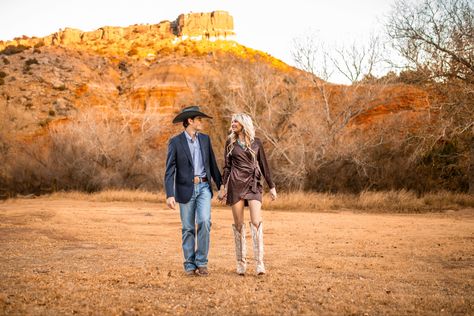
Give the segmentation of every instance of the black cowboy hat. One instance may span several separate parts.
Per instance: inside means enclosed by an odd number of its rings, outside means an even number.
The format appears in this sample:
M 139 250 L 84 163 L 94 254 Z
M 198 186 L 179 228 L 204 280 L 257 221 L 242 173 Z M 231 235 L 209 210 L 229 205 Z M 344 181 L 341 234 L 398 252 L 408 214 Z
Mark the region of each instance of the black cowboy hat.
M 199 116 L 207 118 L 213 118 L 206 114 L 200 111 L 200 110 L 199 106 L 190 106 L 181 110 L 181 112 L 173 119 L 173 123 L 178 123 L 183 121 L 187 119 L 188 118 Z

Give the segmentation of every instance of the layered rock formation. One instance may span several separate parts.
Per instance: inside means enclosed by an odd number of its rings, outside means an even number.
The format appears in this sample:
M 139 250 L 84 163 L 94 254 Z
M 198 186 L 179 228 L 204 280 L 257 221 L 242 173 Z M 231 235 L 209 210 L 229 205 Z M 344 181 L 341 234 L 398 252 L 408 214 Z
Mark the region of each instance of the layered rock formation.
M 184 39 L 188 38 L 198 40 L 205 39 L 213 41 L 218 39 L 220 40 L 233 39 L 235 35 L 233 28 L 233 18 L 226 11 L 216 11 L 209 13 L 197 13 L 183 14 L 178 17 L 175 22 L 176 35 Z
M 158 42 L 157 44 L 163 45 L 170 41 L 177 41 L 189 39 L 194 40 L 233 40 L 235 36 L 233 22 L 233 17 L 224 11 L 215 11 L 208 13 L 192 13 L 179 15 L 175 21 L 163 21 L 157 24 L 134 25 L 126 27 L 120 27 L 106 26 L 90 32 L 84 32 L 80 30 L 71 28 L 66 28 L 43 38 L 30 38 L 25 36 L 9 41 L 0 41 L 0 51 L 9 46 L 16 46 L 20 45 L 29 46 L 55 46 L 101 48 L 101 45 L 118 45 L 128 49 L 133 42 Z
M 209 13 L 198 13 L 182 14 L 173 22 L 166 21 L 152 25 L 134 25 L 127 27 L 103 27 L 91 33 L 69 28 L 43 38 L 20 38 L 0 44 L 0 63 L 3 73 L 0 79 L 0 106 L 15 110 L 15 128 L 26 134 L 73 117 L 83 108 L 98 108 L 105 111 L 151 111 L 160 115 L 168 133 L 161 135 L 163 139 L 178 129 L 170 123 L 172 117 L 184 105 L 199 102 L 204 94 L 209 94 L 209 83 L 226 81 L 250 71 L 258 75 L 258 64 L 265 63 L 274 68 L 274 72 L 262 78 L 277 86 L 287 82 L 293 82 L 300 103 L 315 103 L 318 95 L 312 79 L 308 80 L 308 74 L 288 66 L 267 54 L 250 49 L 229 40 L 234 36 L 232 16 L 222 10 Z M 416 113 L 426 108 L 426 93 L 417 89 L 408 90 L 403 86 L 374 93 L 373 99 L 364 106 L 366 113 L 361 113 L 352 122 L 357 125 L 367 125 L 396 113 Z M 332 107 L 348 107 L 347 97 L 357 93 L 351 87 L 332 85 L 327 89 L 333 97 Z M 307 113 L 301 110 L 301 116 L 305 117 Z M 362 99 L 357 95 L 351 99 Z M 229 74 L 232 67 L 234 75 Z

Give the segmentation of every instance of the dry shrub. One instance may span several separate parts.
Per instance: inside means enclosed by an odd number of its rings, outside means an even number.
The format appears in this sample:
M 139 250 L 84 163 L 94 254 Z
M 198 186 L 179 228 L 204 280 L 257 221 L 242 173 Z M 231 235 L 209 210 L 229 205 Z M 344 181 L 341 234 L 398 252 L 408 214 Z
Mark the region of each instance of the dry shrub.
M 387 209 L 391 211 L 420 211 L 424 209 L 424 202 L 418 198 L 415 193 L 403 190 L 398 191 L 376 192 L 365 191 L 361 192 L 355 202 L 354 208 L 362 210 L 379 210 L 383 211 Z
M 159 131 L 159 125 L 155 118 L 131 114 L 119 119 L 111 115 L 98 112 L 86 112 L 84 115 L 69 125 L 56 131 L 51 132 L 52 143 L 50 157 L 57 179 L 59 188 L 72 189 L 77 186 L 86 191 L 103 190 L 107 188 L 125 188 L 132 189 L 139 188 L 156 189 L 161 183 L 163 153 L 154 149 L 152 141 Z
M 104 190 L 109 188 L 124 189 L 140 189 L 155 190 L 161 188 L 164 169 L 165 150 L 156 146 L 155 139 L 160 132 L 159 115 L 151 112 L 137 113 L 126 111 L 119 113 L 105 113 L 97 110 L 89 110 L 79 114 L 75 120 L 65 124 L 50 128 L 44 138 L 39 138 L 33 143 L 13 143 L 7 154 L 8 162 L 2 178 L 8 182 L 8 192 L 21 194 L 34 193 L 38 194 L 60 190 L 74 190 L 90 192 Z

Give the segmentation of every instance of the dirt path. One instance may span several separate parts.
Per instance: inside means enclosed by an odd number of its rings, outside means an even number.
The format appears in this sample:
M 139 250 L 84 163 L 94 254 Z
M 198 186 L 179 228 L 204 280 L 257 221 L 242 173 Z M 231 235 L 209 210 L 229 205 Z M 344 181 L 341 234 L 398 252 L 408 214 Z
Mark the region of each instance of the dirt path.
M 185 277 L 182 271 L 182 255 L 180 245 L 180 224 L 178 212 L 165 209 L 164 205 L 145 203 L 108 203 L 40 198 L 28 200 L 9 200 L 0 204 L 0 315 L 20 314 L 47 315 L 69 314 L 88 315 L 235 314 L 252 315 L 299 314 L 348 315 L 399 315 L 408 314 L 465 315 L 474 313 L 474 210 L 467 210 L 437 214 L 407 215 L 361 214 L 346 212 L 326 213 L 264 212 L 267 276 L 255 277 L 253 261 L 248 276 L 240 277 L 234 273 L 234 254 L 230 211 L 226 208 L 213 208 L 213 219 L 209 277 Z

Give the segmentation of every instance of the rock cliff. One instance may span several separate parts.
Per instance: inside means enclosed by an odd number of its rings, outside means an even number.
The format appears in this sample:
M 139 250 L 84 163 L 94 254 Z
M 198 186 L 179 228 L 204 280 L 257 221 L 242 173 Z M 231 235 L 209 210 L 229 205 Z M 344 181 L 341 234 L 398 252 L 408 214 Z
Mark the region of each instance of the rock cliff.
M 23 37 L 0 43 L 0 109 L 5 109 L 13 129 L 24 135 L 37 133 L 51 125 L 73 119 L 82 109 L 97 108 L 103 111 L 117 111 L 117 117 L 131 111 L 159 114 L 165 132 L 159 136 L 162 144 L 169 135 L 181 128 L 171 124 L 172 117 L 185 105 L 196 103 L 207 104 L 207 108 L 222 106 L 223 100 L 206 101 L 205 95 L 227 95 L 232 91 L 218 91 L 225 86 L 230 87 L 245 84 L 242 76 L 252 77 L 271 84 L 275 91 L 275 99 L 290 88 L 300 104 L 316 104 L 319 93 L 314 88 L 314 79 L 304 72 L 289 66 L 265 53 L 253 50 L 231 40 L 234 36 L 232 16 L 222 10 L 208 13 L 195 13 L 183 14 L 173 21 L 165 21 L 151 25 L 134 25 L 126 27 L 103 27 L 91 32 L 68 28 L 43 38 L 33 38 Z M 427 98 L 425 92 L 415 88 L 393 87 L 383 91 L 379 89 L 365 106 L 367 110 L 356 117 L 353 121 L 354 126 L 364 126 L 391 116 L 395 113 L 404 113 L 409 116 L 425 111 Z M 332 107 L 340 109 L 347 105 L 349 96 L 359 93 L 350 86 L 328 85 L 328 91 L 333 96 Z M 307 110 L 299 110 L 302 121 L 306 120 L 312 110 L 309 105 Z M 262 63 L 274 69 L 266 74 L 261 73 Z M 352 99 L 362 99 L 356 95 Z
M 189 38 L 198 40 L 203 39 L 212 40 L 223 40 L 233 38 L 235 34 L 233 30 L 233 18 L 226 11 L 215 11 L 210 13 L 197 13 L 183 14 L 178 17 L 174 23 L 176 35 L 184 39 Z
M 223 40 L 234 40 L 235 34 L 233 30 L 233 17 L 228 13 L 224 11 L 215 11 L 208 13 L 192 13 L 179 15 L 175 21 L 163 21 L 157 24 L 143 24 L 124 27 L 105 26 L 90 32 L 84 32 L 80 30 L 71 28 L 66 28 L 43 38 L 30 38 L 26 36 L 19 37 L 9 41 L 0 41 L 0 51 L 10 46 L 17 46 L 21 45 L 30 47 L 37 46 L 59 46 L 81 48 L 87 48 L 103 52 L 108 51 L 107 47 L 117 48 L 121 48 L 127 52 L 132 48 L 134 43 L 141 47 L 145 43 L 151 47 L 158 48 L 165 45 L 168 45 L 170 41 L 175 42 L 188 39 L 195 40 L 206 40 L 210 41 Z

